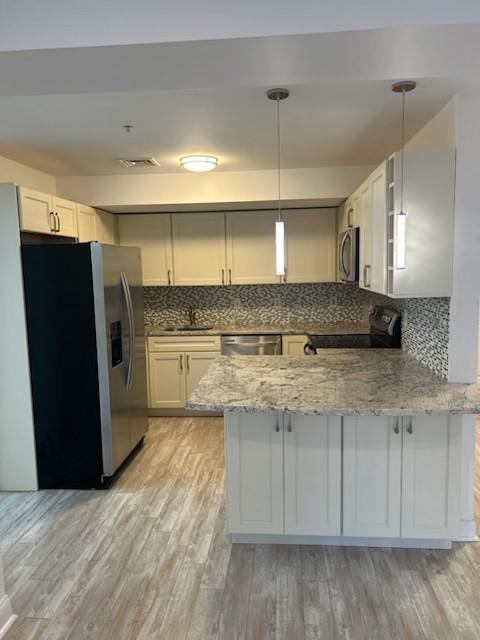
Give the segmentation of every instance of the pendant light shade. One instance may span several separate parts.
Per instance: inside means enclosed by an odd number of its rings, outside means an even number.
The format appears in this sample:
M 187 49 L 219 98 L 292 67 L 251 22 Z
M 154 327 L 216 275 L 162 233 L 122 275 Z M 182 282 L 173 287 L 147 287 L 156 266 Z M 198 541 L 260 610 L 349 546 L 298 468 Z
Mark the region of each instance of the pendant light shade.
M 400 211 L 396 214 L 395 235 L 395 267 L 398 271 L 406 269 L 406 256 L 407 214 L 404 207 L 404 169 L 405 163 L 404 159 L 405 151 L 405 122 L 406 100 L 406 94 L 416 88 L 416 82 L 408 80 L 396 83 L 392 86 L 392 91 L 396 93 L 401 93 L 402 97 L 402 108 L 401 137 L 402 141 L 401 152 L 400 203 Z
M 289 90 L 280 88 L 275 88 L 267 91 L 267 98 L 276 102 L 277 134 L 277 146 L 278 198 L 278 214 L 275 226 L 275 265 L 276 275 L 281 276 L 285 276 L 285 228 L 284 221 L 282 217 L 281 206 L 281 157 L 280 102 L 289 96 Z

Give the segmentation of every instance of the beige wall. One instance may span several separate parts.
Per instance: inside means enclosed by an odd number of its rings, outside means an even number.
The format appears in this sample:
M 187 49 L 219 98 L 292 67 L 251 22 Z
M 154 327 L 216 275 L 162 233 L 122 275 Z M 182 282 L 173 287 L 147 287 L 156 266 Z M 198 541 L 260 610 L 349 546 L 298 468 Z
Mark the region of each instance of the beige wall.
M 456 146 L 455 121 L 455 109 L 454 100 L 452 99 L 414 136 L 410 139 L 406 146 L 409 151 L 431 151 L 445 149 L 455 150 Z
M 112 206 L 158 205 L 190 203 L 255 202 L 269 202 L 277 199 L 277 171 L 267 170 L 265 171 L 215 172 L 208 174 L 190 174 L 186 173 L 63 177 L 57 178 L 57 191 L 59 196 L 107 209 Z M 332 167 L 305 169 L 292 169 L 282 171 L 282 198 L 286 200 L 329 198 L 345 198 L 359 185 L 373 168 L 368 166 L 355 166 L 351 167 Z
M 55 178 L 50 175 L 9 159 L 0 155 L 0 183 L 7 182 L 12 182 L 16 184 L 52 194 L 56 194 L 56 185 Z

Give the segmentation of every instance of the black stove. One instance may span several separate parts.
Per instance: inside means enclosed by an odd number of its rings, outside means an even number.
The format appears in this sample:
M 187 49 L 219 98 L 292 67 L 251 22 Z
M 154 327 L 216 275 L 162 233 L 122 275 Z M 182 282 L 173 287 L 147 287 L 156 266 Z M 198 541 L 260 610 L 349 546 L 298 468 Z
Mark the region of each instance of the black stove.
M 303 348 L 306 355 L 317 355 L 317 350 L 328 348 L 401 348 L 401 314 L 392 308 L 376 305 L 373 308 L 369 316 L 369 321 L 370 329 L 368 333 L 362 334 L 331 335 L 308 335 L 308 341 Z

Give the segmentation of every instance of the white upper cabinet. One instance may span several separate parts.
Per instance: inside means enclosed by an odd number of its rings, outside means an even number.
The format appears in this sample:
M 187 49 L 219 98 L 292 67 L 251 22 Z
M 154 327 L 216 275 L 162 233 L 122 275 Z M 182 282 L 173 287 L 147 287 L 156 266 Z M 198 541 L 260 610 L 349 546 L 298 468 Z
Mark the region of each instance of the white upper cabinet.
M 225 249 L 225 224 L 224 213 L 189 213 L 172 215 L 172 229 L 173 263 L 176 285 L 213 285 L 224 284 L 226 280 Z
M 386 221 L 387 211 L 386 162 L 383 162 L 369 177 L 362 185 L 358 191 L 359 196 L 358 205 L 360 212 L 361 227 L 360 274 L 360 287 L 382 294 L 386 294 Z
M 403 210 L 406 214 L 403 226 L 399 213 L 401 209 L 400 194 L 401 160 L 398 152 L 389 161 L 388 254 L 388 295 L 392 297 L 446 297 L 450 295 L 452 283 L 455 156 L 453 151 L 430 151 L 405 153 L 404 188 Z
M 226 244 L 227 266 L 227 284 L 279 283 L 280 279 L 275 272 L 275 221 L 277 217 L 277 212 L 250 211 L 246 212 L 234 212 L 226 214 Z
M 56 225 L 56 221 L 53 211 L 53 196 L 23 187 L 18 187 L 18 193 L 19 207 L 20 231 L 49 234 L 55 233 Z
M 96 210 L 86 205 L 77 204 L 77 212 L 78 236 L 79 242 L 90 242 L 96 240 Z
M 117 239 L 116 216 L 110 213 L 99 210 L 97 210 L 96 223 L 96 240 L 101 243 L 105 244 L 116 245 L 118 241 Z
M 336 209 L 302 209 L 284 211 L 286 230 L 286 275 L 285 280 L 292 283 L 301 282 L 330 282 L 335 281 L 336 273 Z
M 77 208 L 75 203 L 61 198 L 23 187 L 18 187 L 20 231 L 47 234 L 52 234 L 74 238 L 78 237 L 77 216 Z
M 122 245 L 139 247 L 141 250 L 143 277 L 144 286 L 165 285 L 172 285 L 174 280 L 171 231 L 171 218 L 169 214 L 135 214 L 131 215 L 118 215 L 118 224 L 119 241 Z
M 78 237 L 77 215 L 77 206 L 74 202 L 61 198 L 53 197 L 54 211 L 57 217 L 57 234 L 61 236 L 74 238 Z

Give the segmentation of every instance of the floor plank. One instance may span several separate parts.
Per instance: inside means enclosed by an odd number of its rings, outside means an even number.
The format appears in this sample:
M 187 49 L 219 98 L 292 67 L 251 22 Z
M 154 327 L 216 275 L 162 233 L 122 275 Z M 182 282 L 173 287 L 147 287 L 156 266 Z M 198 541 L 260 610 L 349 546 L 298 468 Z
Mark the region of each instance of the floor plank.
M 231 545 L 225 529 L 223 426 L 220 418 L 152 418 L 144 447 L 107 492 L 56 491 L 0 494 L 0 538 L 3 551 L 6 584 L 19 617 L 7 634 L 7 640 L 263 640 L 303 639 L 462 640 L 480 639 L 480 543 L 458 544 L 450 551 L 339 548 L 312 546 Z M 476 516 L 480 519 L 480 477 L 476 480 Z M 480 458 L 480 444 L 477 439 L 477 454 Z

